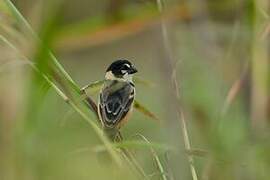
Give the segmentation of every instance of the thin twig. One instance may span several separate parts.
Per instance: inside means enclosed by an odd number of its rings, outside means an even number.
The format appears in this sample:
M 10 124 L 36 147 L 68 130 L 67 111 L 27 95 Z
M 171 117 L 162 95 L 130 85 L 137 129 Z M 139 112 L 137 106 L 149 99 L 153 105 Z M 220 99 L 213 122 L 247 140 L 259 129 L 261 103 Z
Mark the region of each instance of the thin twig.
M 128 162 L 132 165 L 133 165 L 134 171 L 135 169 L 137 173 L 141 176 L 142 176 L 143 179 L 150 180 L 146 173 L 139 163 L 136 159 L 133 154 L 129 149 L 122 147 L 118 147 L 121 151 Z M 117 143 L 119 143 L 123 141 L 123 137 L 120 131 L 119 131 L 117 136 L 118 140 L 117 138 Z
M 234 82 L 232 86 L 229 90 L 224 103 L 222 108 L 221 115 L 222 116 L 224 116 L 227 112 L 230 106 L 235 99 L 241 89 L 248 74 L 249 67 L 249 63 L 247 62 L 245 65 L 243 70 L 238 79 Z
M 176 75 L 176 68 L 171 67 L 173 70 L 172 75 L 172 79 L 176 97 L 179 104 L 179 108 L 177 108 L 177 113 L 181 123 L 182 130 L 184 141 L 185 149 L 190 150 L 191 148 L 190 142 L 186 125 L 186 123 L 183 111 L 180 105 L 180 98 L 179 87 Z M 162 18 L 161 20 L 161 28 L 163 41 L 165 50 L 167 53 L 168 54 L 171 66 L 172 66 L 173 62 L 172 54 L 169 39 L 168 32 L 165 21 Z M 198 180 L 198 179 L 194 164 L 194 160 L 192 156 L 191 155 L 187 155 L 191 172 L 193 180 Z M 160 13 L 162 14 L 164 8 L 163 4 L 163 0 L 157 0 L 157 5 Z
M 160 173 L 163 180 L 168 180 L 167 177 L 167 175 L 165 174 L 167 174 L 164 169 L 158 156 L 154 149 L 151 147 L 150 146 L 150 150 L 154 158 L 154 160 Z M 144 140 L 146 143 L 151 144 L 148 139 L 144 137 L 144 136 L 140 134 L 136 134 L 136 136 L 137 136 Z
M 167 168 L 166 167 L 168 175 L 170 180 L 175 180 L 174 176 L 173 175 L 172 167 L 170 165 L 169 160 L 170 162 L 169 155 L 169 151 L 165 152 L 165 156 L 164 154 L 165 158 L 165 161 Z
M 133 155 L 129 150 L 124 148 L 120 148 L 122 152 L 126 157 L 129 162 L 130 160 L 130 162 L 136 170 L 144 179 L 149 180 L 150 180 L 148 176 L 144 170 L 140 165 L 139 163 Z
M 97 118 L 99 118 L 98 115 L 98 109 L 97 105 L 93 99 L 89 96 L 88 97 L 87 93 L 85 89 L 82 89 L 81 92 L 86 96 L 85 99 L 86 100 L 88 104 L 90 109 L 94 112 Z
M 146 174 L 144 172 L 141 167 L 137 164 L 135 164 L 139 166 L 136 166 L 135 167 L 134 162 L 132 162 L 130 158 L 126 152 L 125 152 L 121 149 L 122 156 L 123 156 L 125 160 L 128 164 L 132 170 L 132 173 L 133 171 L 136 175 L 141 176 L 142 179 L 150 180 Z M 138 167 L 142 170 L 142 172 L 138 170 Z

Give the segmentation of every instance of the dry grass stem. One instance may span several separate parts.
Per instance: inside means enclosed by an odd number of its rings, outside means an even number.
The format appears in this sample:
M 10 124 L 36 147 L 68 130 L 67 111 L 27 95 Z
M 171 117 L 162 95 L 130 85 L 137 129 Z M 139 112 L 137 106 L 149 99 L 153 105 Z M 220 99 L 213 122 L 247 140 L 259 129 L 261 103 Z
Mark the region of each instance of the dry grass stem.
M 166 23 L 163 18 L 161 22 L 161 29 L 162 35 L 165 51 L 169 57 L 170 65 L 171 63 L 172 73 L 172 80 L 174 88 L 175 93 L 179 107 L 177 109 L 178 117 L 180 121 L 181 124 L 184 141 L 185 149 L 190 150 L 191 148 L 188 132 L 185 119 L 182 108 L 181 107 L 179 101 L 180 103 L 180 97 L 179 88 L 176 75 L 176 66 L 174 69 L 172 66 L 173 62 L 172 49 L 170 46 L 168 31 L 167 28 Z M 193 180 L 198 180 L 198 179 L 194 164 L 194 160 L 192 156 L 191 155 L 187 155 L 191 172 Z M 162 14 L 164 8 L 163 4 L 163 0 L 156 0 L 157 4 L 160 14 Z

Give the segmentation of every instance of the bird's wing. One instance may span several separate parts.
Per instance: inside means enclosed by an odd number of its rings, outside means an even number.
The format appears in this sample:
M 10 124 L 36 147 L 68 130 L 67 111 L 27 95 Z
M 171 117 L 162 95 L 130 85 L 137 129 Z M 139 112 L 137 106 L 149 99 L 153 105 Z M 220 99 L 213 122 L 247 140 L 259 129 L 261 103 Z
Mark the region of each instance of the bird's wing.
M 108 85 L 105 85 L 103 89 L 100 94 L 99 113 L 101 117 L 100 117 L 105 126 L 110 127 L 114 127 L 123 119 L 130 109 L 134 100 L 134 96 L 135 90 L 132 84 L 120 82 L 115 82 L 117 83 L 112 83 Z

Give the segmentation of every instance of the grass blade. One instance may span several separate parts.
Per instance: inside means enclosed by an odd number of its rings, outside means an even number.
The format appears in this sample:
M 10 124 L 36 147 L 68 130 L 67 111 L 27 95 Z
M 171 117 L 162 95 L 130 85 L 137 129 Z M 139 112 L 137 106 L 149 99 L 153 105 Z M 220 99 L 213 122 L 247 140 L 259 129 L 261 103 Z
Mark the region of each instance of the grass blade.
M 179 107 L 177 109 L 177 114 L 181 124 L 183 136 L 184 141 L 185 149 L 190 150 L 191 147 L 187 129 L 186 122 L 183 111 L 180 105 L 180 99 L 179 87 L 176 75 L 176 67 L 178 66 L 173 66 L 173 58 L 172 49 L 170 45 L 169 39 L 169 35 L 167 27 L 165 22 L 163 18 L 161 20 L 161 30 L 162 40 L 166 54 L 167 54 L 171 68 L 171 76 L 172 84 L 174 88 L 174 92 L 176 100 L 177 101 L 175 102 L 179 104 Z M 193 180 L 198 180 L 198 178 L 194 164 L 194 160 L 192 156 L 188 155 L 187 157 L 189 162 L 191 173 Z M 161 15 L 163 12 L 164 8 L 164 1 L 162 0 L 156 0 L 157 7 Z
M 160 160 L 155 150 L 151 147 L 150 146 L 150 150 L 152 154 L 152 155 L 154 158 L 154 160 L 160 173 L 163 180 L 168 180 L 166 173 Z M 147 138 L 140 134 L 135 135 L 139 137 L 140 137 L 140 138 L 146 142 L 146 143 L 151 144 L 149 140 Z
M 150 111 L 144 106 L 139 102 L 136 100 L 135 99 L 134 106 L 139 112 L 140 112 L 146 116 L 160 123 L 161 122 L 159 118 L 157 118 L 155 114 L 154 114 Z
M 28 61 L 33 69 L 39 73 L 63 100 L 73 108 L 82 118 L 88 122 L 97 134 L 103 143 L 107 150 L 110 154 L 114 161 L 120 166 L 122 166 L 122 162 L 118 155 L 107 138 L 103 133 L 101 129 L 97 126 L 98 125 L 82 111 L 79 106 L 69 99 L 57 86 L 57 85 L 52 82 L 50 78 L 49 78 L 44 74 L 38 70 L 34 64 L 23 55 L 21 54 L 17 48 L 10 43 L 7 39 L 0 35 L 0 40 L 6 44 L 19 55 L 23 57 L 26 61 Z
M 130 141 L 126 140 L 124 141 L 119 143 L 115 143 L 114 146 L 117 148 L 138 148 L 136 149 L 150 148 L 161 151 L 175 151 L 177 150 L 172 147 L 167 146 L 169 145 L 164 144 L 154 143 L 150 143 L 142 141 Z M 96 146 L 94 149 L 95 152 L 100 152 L 105 150 L 105 147 L 101 145 L 100 146 Z
M 90 94 L 97 93 L 99 91 L 100 91 L 101 88 L 104 82 L 104 80 L 99 80 L 101 81 L 96 81 L 92 83 L 87 85 L 80 89 L 82 90 L 79 91 L 87 93 L 89 92 Z
M 28 32 L 35 38 L 38 40 L 40 40 L 39 39 L 34 31 L 31 26 L 23 16 L 17 9 L 14 5 L 10 0 L 4 0 L 8 8 L 15 18 L 16 19 L 18 23 L 25 27 Z M 59 70 L 64 77 L 69 83 L 74 90 L 79 93 L 80 89 L 69 75 L 65 70 L 62 65 L 61 65 L 57 59 L 53 54 L 54 53 L 50 52 L 49 55 L 57 69 Z

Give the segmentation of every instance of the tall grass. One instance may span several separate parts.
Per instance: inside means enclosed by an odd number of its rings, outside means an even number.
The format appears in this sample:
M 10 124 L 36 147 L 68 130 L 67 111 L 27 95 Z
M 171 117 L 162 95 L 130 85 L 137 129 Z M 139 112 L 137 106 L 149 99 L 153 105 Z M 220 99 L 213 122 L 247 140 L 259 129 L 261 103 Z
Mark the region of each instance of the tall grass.
M 164 180 L 189 179 L 217 180 L 228 179 L 269 179 L 270 156 L 268 75 L 269 71 L 268 53 L 269 27 L 269 3 L 265 0 L 259 0 L 215 2 L 208 0 L 177 1 L 159 0 L 146 2 L 122 1 L 114 14 L 122 16 L 111 21 L 110 13 L 106 9 L 108 3 L 85 1 L 86 6 L 68 1 L 42 1 L 41 6 L 35 5 L 16 8 L 16 4 L 22 5 L 20 1 L 2 0 L 0 4 L 0 115 L 0 179 L 8 180 L 21 179 L 64 179 L 68 180 L 77 179 L 160 179 Z M 99 127 L 96 115 L 85 100 L 86 96 L 95 99 L 103 82 L 102 78 L 107 65 L 113 60 L 118 57 L 131 59 L 138 66 L 140 78 L 135 78 L 136 94 L 135 112 L 127 126 L 120 130 L 125 140 L 117 143 L 110 142 Z M 43 13 L 47 14 L 43 18 L 35 17 Z M 81 89 L 80 85 L 90 84 Z
M 178 118 L 181 124 L 182 131 L 182 135 L 184 140 L 184 146 L 186 150 L 190 150 L 191 149 L 191 145 L 189 137 L 185 118 L 184 113 L 180 104 L 181 103 L 180 98 L 179 88 L 177 76 L 177 68 L 172 65 L 177 63 L 178 62 L 174 60 L 172 52 L 171 44 L 169 40 L 169 36 L 165 21 L 163 20 L 161 23 L 162 42 L 164 43 L 165 52 L 167 56 L 168 60 L 167 60 L 171 67 L 171 76 L 174 89 L 175 97 L 177 102 L 179 102 L 175 104 L 178 105 L 177 110 Z M 194 164 L 194 160 L 192 155 L 188 155 L 188 159 L 192 176 L 193 180 L 197 180 L 198 179 Z M 157 5 L 161 16 L 164 10 L 164 4 L 163 0 L 157 0 Z
M 84 119 L 91 125 L 93 129 L 104 143 L 112 157 L 118 165 L 121 165 L 121 161 L 115 151 L 110 144 L 109 140 L 106 137 L 102 132 L 102 131 L 97 125 L 94 121 L 95 117 L 96 116 L 92 113 L 87 113 L 91 116 L 86 115 L 84 111 L 86 110 L 86 106 L 84 106 L 84 110 L 82 105 L 78 105 L 78 103 L 73 101 L 71 96 L 69 97 L 63 92 L 58 87 L 44 72 L 39 72 L 47 82 L 56 92 L 63 100 L 67 103 Z M 67 88 L 63 87 L 64 89 L 68 89 L 72 88 L 72 90 L 76 92 L 75 96 L 79 97 L 80 95 L 80 89 L 64 69 L 53 54 L 49 51 L 42 46 L 43 50 L 47 52 L 51 61 L 53 62 L 54 67 L 58 72 L 59 70 L 60 75 L 64 77 L 66 81 L 68 81 L 70 88 Z M 25 27 L 27 31 L 39 41 L 43 40 L 39 40 L 35 33 L 29 24 L 12 3 L 12 2 L 8 0 L 4 0 L 7 5 L 9 9 L 18 22 L 20 24 Z M 31 66 L 35 68 L 35 70 L 39 71 L 39 69 L 36 69 L 35 64 Z M 54 79 L 55 83 L 58 79 Z M 15 47 L 12 49 L 16 49 Z M 55 78 L 57 77 L 52 77 Z
M 269 64 L 268 57 L 268 43 L 267 38 L 264 38 L 263 35 L 264 30 L 266 27 L 264 22 L 267 22 L 269 6 L 269 2 L 264 0 L 254 1 L 254 29 L 253 42 L 252 46 L 253 54 L 251 62 L 252 70 L 252 87 L 251 102 L 252 100 L 251 107 L 251 116 L 252 120 L 253 128 L 258 130 L 263 129 L 267 126 L 268 122 L 267 111 L 267 106 L 268 102 L 267 100 L 269 88 L 268 87 Z
M 23 29 L 32 36 L 35 41 L 37 41 L 37 44 L 41 44 L 39 49 L 35 50 L 39 53 L 36 55 L 37 62 L 35 62 L 25 55 L 14 45 L 6 38 L 3 36 L 1 36 L 1 41 L 3 42 L 15 53 L 30 65 L 36 73 L 44 79 L 47 83 L 62 99 L 65 102 L 77 113 L 92 126 L 93 129 L 103 143 L 105 148 L 110 154 L 112 158 L 118 166 L 127 170 L 133 166 L 142 174 L 142 178 L 149 179 L 147 175 L 137 162 L 133 155 L 128 152 L 128 150 L 123 149 L 124 154 L 122 155 L 125 159 L 126 154 L 127 156 L 125 162 L 129 165 L 124 168 L 123 161 L 121 155 L 117 152 L 115 148 L 103 133 L 102 131 L 95 122 L 96 116 L 95 112 L 91 112 L 86 103 L 79 102 L 81 94 L 81 90 L 71 77 L 65 70 L 54 55 L 49 49 L 50 45 L 48 39 L 50 39 L 52 35 L 52 30 L 47 31 L 48 34 L 43 35 L 43 38 L 39 38 L 30 25 L 27 21 L 11 2 L 8 0 L 4 0 L 9 10 L 16 20 L 21 27 Z M 135 107 L 140 111 L 152 118 L 157 119 L 157 117 L 149 111 L 143 106 L 139 103 L 137 101 Z M 159 163 L 159 169 L 163 166 Z M 51 21 L 55 21 L 52 18 Z M 90 85 L 91 87 L 96 85 Z M 143 80 L 141 82 L 145 83 Z

